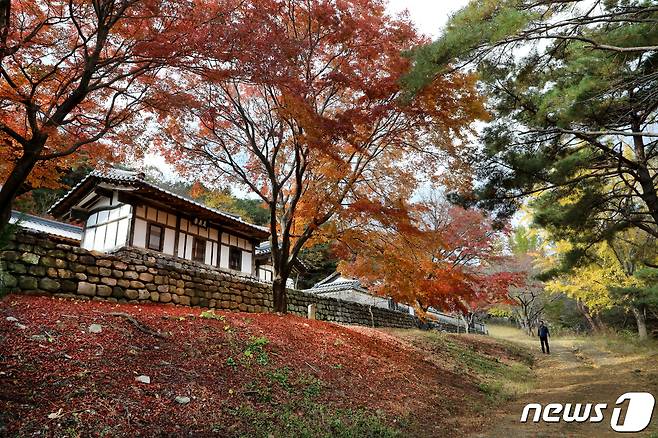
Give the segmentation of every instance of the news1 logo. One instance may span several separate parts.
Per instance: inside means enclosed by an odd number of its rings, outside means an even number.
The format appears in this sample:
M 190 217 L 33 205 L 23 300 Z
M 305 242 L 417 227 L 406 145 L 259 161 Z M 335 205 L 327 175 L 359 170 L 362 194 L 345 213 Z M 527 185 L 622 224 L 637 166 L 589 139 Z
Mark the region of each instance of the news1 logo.
M 531 403 L 524 407 L 520 421 L 526 423 L 532 409 L 533 413 L 532 421 L 537 423 L 541 420 L 548 423 L 557 423 L 562 421 L 568 423 L 574 422 L 579 423 L 585 422 L 598 423 L 603 421 L 608 407 L 606 403 L 593 404 L 589 403 L 583 404 L 579 403 L 573 404 L 550 403 L 544 406 L 537 403 Z M 612 411 L 610 426 L 615 432 L 641 432 L 650 424 L 655 403 L 654 395 L 644 392 L 629 392 L 620 396 L 614 405 L 618 406 L 628 401 L 626 412 L 621 423 L 623 407 L 615 407 Z

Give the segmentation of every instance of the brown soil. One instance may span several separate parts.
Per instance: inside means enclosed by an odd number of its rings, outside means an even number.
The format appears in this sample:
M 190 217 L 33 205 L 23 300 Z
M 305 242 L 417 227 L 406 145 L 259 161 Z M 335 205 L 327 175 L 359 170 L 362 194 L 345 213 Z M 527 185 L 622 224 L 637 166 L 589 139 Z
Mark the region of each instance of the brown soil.
M 599 437 L 630 435 L 615 433 L 610 427 L 612 410 L 618 397 L 627 392 L 651 392 L 655 398 L 658 394 L 658 353 L 621 355 L 606 351 L 600 346 L 573 339 L 559 339 L 551 341 L 551 355 L 545 355 L 541 353 L 538 339 L 529 338 L 519 332 L 518 336 L 513 336 L 510 340 L 536 353 L 537 360 L 534 368 L 537 376 L 537 386 L 532 392 L 511 403 L 505 403 L 491 413 L 492 427 L 477 432 L 472 436 L 485 437 Z M 608 407 L 605 413 L 605 419 L 599 423 L 586 422 L 582 423 L 519 423 L 523 408 L 527 403 L 539 403 L 543 406 L 549 403 L 607 403 Z M 648 427 L 639 436 L 655 437 L 658 432 L 658 421 L 654 411 L 654 418 Z

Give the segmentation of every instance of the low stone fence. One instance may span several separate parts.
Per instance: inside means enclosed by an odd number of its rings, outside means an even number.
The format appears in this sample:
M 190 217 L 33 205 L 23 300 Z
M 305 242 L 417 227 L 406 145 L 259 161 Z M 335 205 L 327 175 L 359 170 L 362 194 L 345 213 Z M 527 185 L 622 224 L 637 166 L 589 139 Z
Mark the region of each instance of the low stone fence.
M 132 303 L 149 302 L 165 303 L 249 312 L 268 312 L 273 310 L 271 286 L 252 277 L 242 276 L 217 268 L 151 251 L 133 248 L 124 248 L 112 254 L 91 252 L 78 247 L 56 242 L 45 235 L 20 230 L 0 253 L 2 268 L 0 281 L 8 291 L 29 294 L 51 294 L 58 297 L 93 299 Z M 408 328 L 417 326 L 417 319 L 411 315 L 395 311 L 315 295 L 291 289 L 288 293 L 289 312 L 306 317 L 309 304 L 314 304 L 316 308 L 316 319 L 378 327 L 397 327 Z

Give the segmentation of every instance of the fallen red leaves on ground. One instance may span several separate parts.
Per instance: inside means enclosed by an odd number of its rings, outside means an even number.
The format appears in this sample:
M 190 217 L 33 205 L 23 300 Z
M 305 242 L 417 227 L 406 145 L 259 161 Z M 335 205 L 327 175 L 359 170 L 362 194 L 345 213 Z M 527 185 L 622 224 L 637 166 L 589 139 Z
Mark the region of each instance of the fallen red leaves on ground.
M 135 305 L 29 296 L 8 295 L 0 303 L 0 404 L 4 434 L 25 436 L 35 433 L 60 436 L 69 429 L 83 436 L 186 435 L 238 435 L 250 430 L 249 422 L 238 410 L 246 405 L 256 411 L 276 409 L 309 388 L 298 383 L 313 379 L 320 388 L 315 396 L 318 402 L 333 409 L 364 409 L 372 413 L 381 413 L 389 422 L 404 421 L 410 432 L 423 424 L 427 435 L 456 435 L 463 426 L 452 422 L 469 407 L 463 400 L 483 398 L 471 382 L 429 360 L 426 353 L 394 335 L 363 327 L 350 327 L 288 315 L 218 312 L 211 318 L 199 317 L 205 309 L 150 304 Z M 142 331 L 127 318 L 109 314 L 113 312 L 126 313 L 145 326 L 164 335 L 160 337 Z M 134 379 L 141 374 L 150 377 L 149 385 Z M 178 403 L 175 397 L 190 397 L 189 404 Z M 89 332 L 92 324 L 101 325 L 100 333 Z M 257 339 L 267 339 L 259 348 Z M 278 390 L 277 381 L 288 391 Z

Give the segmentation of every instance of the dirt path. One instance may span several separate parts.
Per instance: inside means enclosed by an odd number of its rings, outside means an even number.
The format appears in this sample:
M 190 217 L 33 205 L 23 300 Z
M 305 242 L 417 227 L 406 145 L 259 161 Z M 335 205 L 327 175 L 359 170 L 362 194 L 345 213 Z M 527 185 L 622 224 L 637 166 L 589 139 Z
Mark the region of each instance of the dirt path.
M 649 392 L 658 397 L 658 357 L 655 353 L 649 358 L 645 355 L 619 356 L 592 345 L 587 345 L 576 339 L 552 339 L 551 355 L 543 355 L 539 347 L 539 341 L 519 334 L 506 331 L 498 336 L 513 342 L 519 343 L 536 352 L 537 361 L 534 367 L 537 375 L 537 384 L 534 390 L 514 401 L 505 404 L 492 413 L 492 428 L 484 433 L 480 431 L 473 436 L 482 437 L 592 437 L 621 436 L 610 428 L 610 420 L 616 399 L 625 392 Z M 519 421 L 524 406 L 529 403 L 539 403 L 543 406 L 549 403 L 607 403 L 608 407 L 604 413 L 605 419 L 600 423 L 561 423 L 529 422 L 524 424 Z M 658 437 L 658 414 L 654 411 L 653 422 L 638 436 Z

